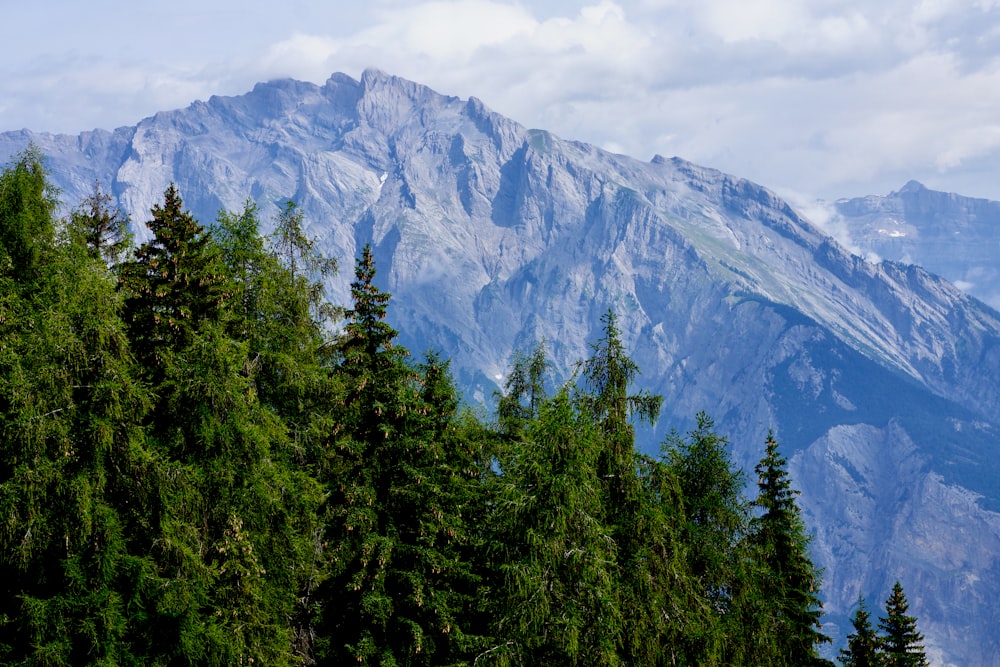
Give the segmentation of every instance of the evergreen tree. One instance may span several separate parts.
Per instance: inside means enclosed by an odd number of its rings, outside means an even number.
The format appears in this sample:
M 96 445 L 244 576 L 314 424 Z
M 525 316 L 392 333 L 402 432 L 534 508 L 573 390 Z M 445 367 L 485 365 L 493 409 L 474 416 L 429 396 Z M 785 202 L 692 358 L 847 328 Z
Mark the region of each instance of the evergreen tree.
M 847 636 L 847 647 L 840 650 L 838 658 L 839 662 L 846 667 L 879 667 L 883 665 L 881 653 L 881 641 L 871 623 L 870 616 L 863 599 L 859 599 L 857 609 L 851 619 L 853 632 Z
M 798 666 L 829 663 L 820 659 L 817 652 L 817 645 L 831 641 L 821 630 L 822 605 L 819 597 L 820 573 L 813 565 L 808 552 L 809 541 L 795 498 L 799 492 L 792 488 L 786 466 L 787 460 L 779 454 L 776 440 L 768 434 L 765 456 L 755 468 L 758 478 L 759 494 L 755 503 L 763 513 L 754 520 L 752 539 L 762 569 L 758 592 L 763 605 L 750 613 L 765 612 L 764 621 L 773 624 L 765 629 L 772 642 L 772 664 Z
M 707 595 L 723 608 L 729 602 L 729 585 L 737 570 L 741 541 L 749 530 L 750 508 L 743 496 L 744 479 L 741 471 L 734 469 L 726 448 L 728 441 L 714 432 L 712 419 L 703 412 L 696 416 L 697 427 L 684 439 L 674 435 L 667 441 L 667 457 L 671 472 L 677 477 L 683 498 L 686 523 L 686 541 L 693 549 L 688 555 L 693 575 L 699 579 Z
M 924 667 L 929 665 L 924 652 L 923 637 L 917 630 L 915 617 L 907 615 L 909 605 L 900 582 L 896 581 L 885 607 L 886 615 L 879 620 L 879 628 L 883 633 L 881 638 L 883 658 L 882 664 L 886 667 Z
M 6 245 L 0 251 L 20 267 L 13 272 L 0 271 L 0 459 L 0 658 L 6 664 L 42 665 L 95 664 L 141 664 L 145 655 L 133 640 L 142 610 L 142 591 L 155 581 L 155 567 L 148 555 L 150 528 L 160 506 L 156 499 L 157 461 L 146 447 L 139 424 L 150 400 L 139 378 L 118 313 L 121 305 L 107 268 L 71 237 L 57 240 L 41 164 L 21 162 L 0 176 L 3 202 L 0 223 Z M 20 233 L 30 233 L 31 238 L 16 239 Z
M 409 665 L 458 665 L 478 641 L 467 632 L 465 621 L 472 602 L 474 583 L 461 555 L 468 538 L 460 510 L 467 499 L 464 485 L 471 463 L 447 434 L 455 405 L 453 389 L 441 366 L 432 360 L 423 377 L 406 363 L 407 351 L 395 343 L 397 332 L 384 321 L 390 296 L 374 286 L 375 266 L 369 245 L 358 260 L 352 290 L 353 301 L 339 346 L 340 361 L 337 368 L 345 391 L 336 411 L 340 419 L 333 438 L 340 460 L 330 479 L 328 538 L 331 548 L 332 570 L 323 592 L 321 655 L 331 664 Z
M 288 234 L 282 231 L 288 225 L 301 225 L 300 215 L 289 221 L 288 214 L 295 209 L 287 205 L 277 222 L 275 234 L 267 238 L 260 237 L 256 205 L 249 201 L 241 213 L 221 212 L 212 236 L 221 249 L 230 293 L 229 335 L 248 343 L 249 362 L 254 366 L 255 390 L 260 401 L 276 412 L 290 429 L 301 462 L 322 468 L 328 461 L 323 445 L 333 427 L 329 406 L 334 402 L 338 384 L 330 369 L 333 363 L 331 339 L 326 327 L 331 309 L 325 305 L 323 281 L 335 270 L 335 264 L 316 255 L 312 244 L 299 234 Z
M 54 242 L 55 228 L 52 216 L 56 206 L 56 200 L 47 179 L 42 154 L 33 146 L 19 154 L 0 176 L 0 274 L 11 275 L 26 286 L 41 273 L 41 255 Z
M 280 213 L 273 231 L 268 240 L 274 256 L 279 262 L 305 288 L 304 293 L 317 321 L 324 321 L 338 317 L 341 313 L 340 309 L 332 307 L 323 297 L 324 291 L 322 279 L 337 272 L 338 268 L 336 259 L 324 257 L 316 251 L 316 240 L 307 237 L 303 228 L 303 217 L 293 201 L 287 201 Z
M 135 259 L 120 268 L 129 329 L 157 398 L 145 430 L 153 447 L 162 458 L 164 471 L 158 493 L 164 504 L 153 528 L 150 553 L 163 584 L 148 589 L 141 635 L 147 654 L 163 661 L 220 664 L 287 664 L 312 654 L 307 630 L 310 592 L 318 580 L 320 488 L 304 462 L 297 438 L 290 437 L 289 424 L 306 413 L 283 411 L 303 396 L 289 397 L 287 389 L 303 375 L 316 378 L 315 360 L 304 362 L 303 352 L 314 349 L 314 328 L 273 326 L 273 314 L 287 312 L 278 295 L 293 303 L 309 302 L 298 284 L 261 245 L 251 207 L 242 216 L 224 217 L 224 244 L 217 243 L 184 209 L 174 186 L 166 191 L 164 204 L 153 208 L 153 239 L 140 248 Z M 260 375 L 265 368 L 274 378 L 284 371 L 295 379 L 277 387 Z M 291 349 L 298 353 L 276 373 L 274 360 Z M 296 427 L 314 433 L 311 425 L 298 423 Z
M 175 186 L 171 184 L 164 193 L 164 203 L 155 205 L 152 210 L 152 218 L 147 224 L 154 237 L 138 248 L 135 260 L 122 265 L 120 269 L 121 285 L 126 295 L 126 319 L 135 347 L 147 368 L 159 368 L 166 364 L 162 356 L 190 345 L 201 323 L 219 321 L 224 313 L 227 294 L 218 246 L 211 243 L 210 236 L 183 206 L 183 202 Z
M 623 630 L 615 587 L 617 577 L 615 545 L 603 521 L 601 487 L 596 475 L 599 435 L 590 417 L 577 410 L 566 388 L 538 406 L 539 414 L 525 429 L 522 440 L 509 449 L 501 465 L 497 496 L 497 547 L 503 581 L 498 595 L 493 647 L 480 658 L 497 665 L 620 665 L 618 650 Z
M 607 486 L 607 509 L 617 514 L 627 507 L 635 488 L 634 433 L 632 418 L 654 424 L 660 410 L 662 397 L 653 395 L 645 390 L 629 395 L 629 389 L 639 372 L 638 366 L 628 355 L 621 340 L 621 334 L 614 312 L 610 310 L 602 317 L 603 337 L 592 345 L 592 357 L 583 363 L 583 376 L 587 390 L 582 396 L 585 407 L 592 415 L 604 437 L 604 442 L 598 464 L 598 474 Z
M 693 664 L 739 664 L 744 651 L 741 645 L 746 639 L 736 608 L 735 592 L 745 575 L 748 554 L 746 541 L 749 529 L 750 507 L 743 495 L 744 480 L 742 472 L 733 467 L 726 448 L 728 443 L 713 430 L 713 421 L 706 413 L 696 415 L 696 428 L 685 438 L 673 434 L 666 442 L 666 460 L 670 473 L 676 478 L 683 507 L 683 531 L 680 539 L 686 547 L 686 564 L 694 585 L 711 610 L 706 627 L 690 626 L 685 631 L 689 662 Z
M 113 197 L 102 190 L 99 183 L 95 182 L 93 191 L 71 214 L 68 226 L 72 235 L 77 236 L 88 247 L 95 258 L 99 258 L 111 265 L 120 261 L 131 243 L 131 235 L 128 228 L 129 218 L 121 209 L 112 206 Z
M 539 343 L 529 355 L 525 355 L 520 352 L 515 352 L 512 368 L 505 381 L 503 393 L 497 396 L 497 417 L 498 427 L 501 433 L 511 439 L 518 439 L 530 421 L 536 417 L 539 408 L 547 398 L 544 377 L 549 366 L 543 341 Z
M 671 664 L 724 665 L 722 649 L 726 639 L 718 631 L 717 609 L 691 570 L 691 544 L 686 541 L 682 491 L 678 479 L 665 462 L 640 455 L 637 465 L 640 494 L 628 522 L 630 534 L 627 540 L 620 540 L 616 586 L 625 630 L 620 654 L 625 664 Z

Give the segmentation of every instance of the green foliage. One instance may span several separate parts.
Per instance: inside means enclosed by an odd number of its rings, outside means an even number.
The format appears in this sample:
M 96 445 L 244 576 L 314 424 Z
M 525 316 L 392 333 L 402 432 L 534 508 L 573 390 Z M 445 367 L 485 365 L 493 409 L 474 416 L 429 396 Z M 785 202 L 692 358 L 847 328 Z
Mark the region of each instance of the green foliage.
M 211 242 L 210 236 L 183 206 L 183 202 L 175 186 L 171 184 L 164 193 L 164 204 L 152 207 L 152 219 L 146 223 L 154 238 L 139 247 L 134 260 L 120 266 L 121 287 L 126 295 L 125 317 L 137 353 L 147 368 L 159 368 L 168 363 L 164 357 L 191 344 L 200 324 L 223 319 L 227 296 L 219 248 Z M 154 383 L 160 378 L 154 373 Z
M 659 413 L 663 398 L 644 391 L 629 395 L 629 388 L 640 371 L 625 350 L 613 311 L 609 310 L 602 318 L 604 329 L 602 338 L 592 346 L 593 356 L 583 363 L 583 375 L 587 390 L 581 397 L 586 410 L 590 413 L 604 436 L 605 441 L 598 464 L 598 473 L 609 487 L 608 498 L 611 507 L 616 508 L 629 501 L 628 481 L 633 478 L 634 432 L 631 422 L 633 418 L 653 424 Z
M 345 388 L 337 410 L 340 420 L 333 435 L 338 455 L 337 474 L 331 477 L 327 537 L 331 550 L 331 576 L 324 587 L 321 632 L 324 639 L 323 658 L 332 664 L 411 665 L 458 664 L 478 642 L 466 623 L 475 602 L 475 578 L 464 555 L 469 539 L 462 513 L 477 473 L 472 452 L 452 436 L 457 398 L 446 368 L 432 355 L 419 370 L 407 365 L 407 351 L 395 343 L 396 333 L 384 320 L 390 296 L 374 286 L 375 268 L 370 247 L 366 246 L 357 263 L 352 290 L 353 303 L 338 348 L 340 359 L 337 369 Z
M 68 231 L 73 240 L 86 246 L 94 258 L 103 259 L 106 263 L 111 264 L 121 261 L 125 253 L 131 244 L 131 234 L 128 228 L 129 218 L 121 209 L 112 206 L 113 197 L 102 190 L 99 183 L 95 182 L 93 192 L 72 212 L 67 224 Z
M 300 462 L 321 467 L 327 464 L 324 444 L 334 425 L 330 408 L 339 385 L 330 372 L 331 344 L 326 330 L 328 310 L 319 305 L 323 295 L 322 280 L 334 269 L 333 264 L 314 258 L 311 245 L 292 247 L 286 238 L 284 249 L 277 248 L 275 237 L 261 238 L 256 206 L 250 201 L 240 214 L 221 212 L 212 236 L 221 250 L 230 294 L 229 334 L 247 344 L 247 363 L 252 369 L 251 377 L 258 400 L 279 415 L 285 423 Z M 289 221 L 286 214 L 293 209 L 287 208 L 278 222 L 276 236 Z
M 771 664 L 792 665 L 828 664 L 818 657 L 817 645 L 831 641 L 821 630 L 822 605 L 818 593 L 822 575 L 813 565 L 808 552 L 809 540 L 795 498 L 799 492 L 792 488 L 786 465 L 786 459 L 780 455 L 776 441 L 770 433 L 767 438 L 765 456 L 755 468 L 758 478 L 759 493 L 755 503 L 763 513 L 754 519 L 751 538 L 757 560 L 761 567 L 757 572 L 761 597 L 753 601 L 752 613 L 763 623 L 774 643 L 771 650 L 776 653 Z
M 730 593 L 727 584 L 738 575 L 741 542 L 749 531 L 750 509 L 743 495 L 744 481 L 742 472 L 734 469 L 726 448 L 729 443 L 714 432 L 712 419 L 706 413 L 699 413 L 696 418 L 697 426 L 685 439 L 673 434 L 667 441 L 667 459 L 671 472 L 678 481 L 684 504 L 686 542 L 692 546 L 688 558 L 692 573 L 699 581 L 706 595 L 718 605 L 728 605 Z
M 503 394 L 499 395 L 497 402 L 497 420 L 499 432 L 510 438 L 518 438 L 526 427 L 537 415 L 539 407 L 547 398 L 544 377 L 549 365 L 546 356 L 544 342 L 540 342 L 528 356 L 516 351 L 512 368 L 505 381 Z
M 151 550 L 165 583 L 149 596 L 150 652 L 169 661 L 183 659 L 212 664 L 289 664 L 313 651 L 303 626 L 310 611 L 310 594 L 318 579 L 321 487 L 304 464 L 308 461 L 289 426 L 289 416 L 309 418 L 310 411 L 284 409 L 312 397 L 312 388 L 291 381 L 276 386 L 259 378 L 263 368 L 274 375 L 276 365 L 293 376 L 317 376 L 316 362 L 293 352 L 315 349 L 317 334 L 311 320 L 279 331 L 267 323 L 274 313 L 285 313 L 273 297 L 278 293 L 299 304 L 309 298 L 292 294 L 299 287 L 255 239 L 256 223 L 252 208 L 240 216 L 222 216 L 230 225 L 220 245 L 180 210 L 180 199 L 171 187 L 163 207 L 154 208 L 154 238 L 140 249 L 136 260 L 121 271 L 131 289 L 127 303 L 134 345 L 152 345 L 157 353 L 145 357 L 154 369 L 149 376 L 159 397 L 146 428 L 167 469 L 160 491 L 164 506 Z M 315 426 L 296 424 L 301 432 L 314 433 Z
M 43 255 L 53 244 L 55 229 L 52 217 L 56 202 L 47 179 L 42 157 L 38 149 L 33 146 L 19 154 L 0 176 L 0 275 L 10 275 L 25 285 L 39 277 L 42 271 Z
M 386 319 L 391 295 L 379 290 L 370 246 L 357 258 L 350 310 L 340 311 L 324 301 L 323 283 L 336 264 L 319 256 L 293 203 L 283 207 L 270 237 L 262 237 L 254 203 L 237 213 L 222 212 L 210 233 L 191 217 L 173 185 L 152 212 L 151 238 L 126 262 L 127 221 L 98 186 L 64 223 L 57 223 L 41 157 L 29 149 L 0 175 L 0 663 L 31 665 L 294 665 L 821 665 L 819 582 L 787 470 L 772 437 L 759 467 L 759 496 L 752 505 L 709 416 L 701 413 L 692 432 L 668 437 L 659 459 L 634 452 L 635 423 L 656 421 L 662 399 L 631 387 L 639 375 L 611 311 L 577 381 L 547 392 L 545 346 L 516 357 L 492 420 L 462 407 L 446 361 L 431 352 L 414 364 Z M 897 584 L 877 638 L 862 606 L 841 662 L 862 666 L 867 651 L 893 665 L 926 665 L 915 624 Z M 336 337 L 331 326 L 340 312 L 347 317 Z
M 622 628 L 615 584 L 615 545 L 604 522 L 600 484 L 595 474 L 599 437 L 593 423 L 576 410 L 565 388 L 539 407 L 539 415 L 524 433 L 525 437 L 503 462 L 497 498 L 499 534 L 506 536 L 500 548 L 505 596 L 500 600 L 496 630 L 500 649 L 490 656 L 496 664 L 579 665 L 612 665 L 620 662 L 617 652 Z
M 149 396 L 139 382 L 118 312 L 121 304 L 107 270 L 79 243 L 55 243 L 42 165 L 21 162 L 0 176 L 3 185 L 28 184 L 0 214 L 0 226 L 8 235 L 34 229 L 33 238 L 11 246 L 21 269 L 12 275 L 0 272 L 0 549 L 0 654 L 6 664 L 141 664 L 130 638 L 139 594 L 153 566 L 144 549 L 157 502 L 149 487 L 156 476 L 156 460 L 146 447 L 139 421 L 148 408 Z
M 883 664 L 881 652 L 882 642 L 876 631 L 872 626 L 869 613 L 863 599 L 859 599 L 857 609 L 851 619 L 853 632 L 847 636 L 847 646 L 839 651 L 838 660 L 846 667 L 878 667 Z
M 686 662 L 690 664 L 748 664 L 751 650 L 745 643 L 750 639 L 742 629 L 738 593 L 748 587 L 747 576 L 754 568 L 753 555 L 748 545 L 750 508 L 743 494 L 744 480 L 742 472 L 734 469 L 727 451 L 727 441 L 715 433 L 712 419 L 704 412 L 696 416 L 696 428 L 684 438 L 677 434 L 669 436 L 665 445 L 666 464 L 678 487 L 677 493 L 683 506 L 683 518 L 678 541 L 686 547 L 684 559 L 691 582 L 699 597 L 713 612 L 701 624 L 688 630 L 684 641 Z
M 886 615 L 879 620 L 879 628 L 883 633 L 881 638 L 882 652 L 882 664 L 886 667 L 924 667 L 929 664 L 924 654 L 923 637 L 916 629 L 916 618 L 907 614 L 909 605 L 900 583 L 896 581 L 885 606 Z

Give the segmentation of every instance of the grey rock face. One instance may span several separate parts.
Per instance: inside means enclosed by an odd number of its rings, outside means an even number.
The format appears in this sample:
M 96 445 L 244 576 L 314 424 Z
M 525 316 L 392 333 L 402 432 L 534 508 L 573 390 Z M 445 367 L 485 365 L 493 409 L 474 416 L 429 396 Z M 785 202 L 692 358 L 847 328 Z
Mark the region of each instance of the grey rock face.
M 970 294 L 996 308 L 1000 308 L 1000 202 L 964 197 L 956 194 L 933 191 L 912 180 L 898 191 L 885 196 L 872 196 L 836 201 L 835 208 L 853 242 L 866 252 L 872 252 L 883 258 L 917 264 L 958 284 Z
M 819 564 L 825 567 L 828 629 L 842 632 L 859 592 L 877 608 L 895 579 L 901 579 L 937 664 L 988 665 L 1000 660 L 1000 645 L 992 628 L 1000 592 L 1000 468 L 995 454 L 1000 428 L 1000 315 L 919 267 L 890 262 L 874 264 L 849 254 L 766 188 L 674 158 L 642 162 L 521 126 L 490 111 L 480 101 L 443 96 L 416 84 L 370 70 L 358 81 L 336 74 L 322 87 L 290 80 L 261 84 L 245 96 L 212 99 L 142 120 L 134 127 L 76 137 L 16 133 L 0 135 L 0 156 L 34 141 L 45 153 L 66 202 L 80 201 L 96 179 L 109 187 L 131 214 L 140 237 L 148 211 L 172 180 L 202 222 L 254 198 L 267 220 L 287 197 L 297 201 L 324 252 L 341 260 L 341 273 L 329 284 L 333 301 L 346 302 L 353 258 L 366 241 L 375 247 L 381 285 L 394 294 L 389 316 L 414 354 L 433 346 L 452 359 L 457 379 L 470 400 L 488 400 L 505 376 L 512 352 L 545 339 L 559 377 L 565 379 L 596 337 L 601 313 L 614 307 L 645 386 L 666 398 L 658 432 L 645 433 L 642 447 L 654 451 L 666 430 L 689 428 L 697 411 L 707 410 L 733 444 L 734 458 L 748 469 L 761 457 L 766 430 L 773 427 L 792 463 Z

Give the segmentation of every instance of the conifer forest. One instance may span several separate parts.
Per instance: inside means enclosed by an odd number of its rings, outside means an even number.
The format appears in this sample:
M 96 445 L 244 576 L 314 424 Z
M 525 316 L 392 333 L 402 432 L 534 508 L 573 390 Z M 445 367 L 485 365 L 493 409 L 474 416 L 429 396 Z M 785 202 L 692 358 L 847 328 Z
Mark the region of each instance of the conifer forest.
M 127 219 L 100 188 L 63 218 L 39 153 L 30 148 L 2 170 L 0 186 L 0 663 L 10 665 L 364 665 L 379 666 L 830 665 L 830 655 L 844 665 L 925 665 L 922 640 L 900 584 L 888 596 L 883 617 L 874 619 L 861 600 L 845 647 L 832 647 L 823 627 L 821 580 L 779 442 L 768 437 L 752 481 L 731 463 L 727 441 L 704 412 L 691 432 L 670 434 L 656 457 L 636 453 L 634 429 L 657 418 L 662 399 L 633 387 L 640 370 L 625 350 L 614 311 L 603 316 L 601 335 L 568 383 L 553 384 L 543 341 L 515 357 L 492 409 L 463 405 L 444 358 L 432 351 L 410 351 L 399 346 L 370 247 L 347 268 L 317 254 L 294 204 L 288 203 L 265 237 L 253 202 L 206 223 L 193 219 L 173 185 L 148 215 L 149 241 L 133 243 Z M 330 304 L 322 290 L 326 275 L 353 270 L 350 304 Z

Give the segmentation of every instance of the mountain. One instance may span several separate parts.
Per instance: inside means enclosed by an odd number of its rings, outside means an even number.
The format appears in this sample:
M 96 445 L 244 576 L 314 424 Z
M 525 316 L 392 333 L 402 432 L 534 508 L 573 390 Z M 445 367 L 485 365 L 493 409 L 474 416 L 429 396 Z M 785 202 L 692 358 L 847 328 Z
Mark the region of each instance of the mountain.
M 931 190 L 916 181 L 911 181 L 902 188 L 885 196 L 872 196 L 839 200 L 834 203 L 837 224 L 841 224 L 855 246 L 883 258 L 917 264 L 948 279 L 995 308 L 1000 308 L 1000 202 L 973 198 Z
M 77 202 L 100 180 L 132 215 L 140 240 L 149 209 L 173 180 L 190 208 L 204 222 L 253 198 L 268 219 L 288 197 L 296 200 L 322 250 L 341 261 L 341 273 L 329 284 L 333 300 L 346 304 L 353 258 L 366 241 L 374 245 L 382 286 L 393 294 L 389 315 L 414 353 L 435 347 L 451 358 L 456 378 L 471 401 L 488 401 L 503 379 L 513 352 L 545 339 L 558 378 L 565 380 L 599 334 L 600 314 L 614 307 L 644 386 L 665 397 L 658 430 L 644 434 L 643 447 L 652 452 L 669 429 L 687 430 L 697 412 L 705 409 L 731 441 L 736 462 L 749 469 L 760 457 L 770 428 L 783 445 L 811 532 L 815 561 L 825 569 L 826 628 L 840 645 L 859 593 L 879 608 L 896 578 L 903 583 L 935 664 L 982 665 L 1000 664 L 1000 641 L 993 630 L 1000 590 L 1000 416 L 1000 314 L 920 267 L 889 261 L 872 263 L 848 252 L 771 192 L 753 183 L 675 158 L 644 162 L 524 127 L 487 109 L 478 99 L 461 100 L 377 71 L 366 71 L 359 81 L 337 73 L 321 86 L 289 80 L 260 84 L 242 97 L 216 97 L 142 120 L 136 126 L 69 136 L 17 132 L 0 135 L 0 155 L 10 154 L 33 142 L 43 150 L 65 202 Z

